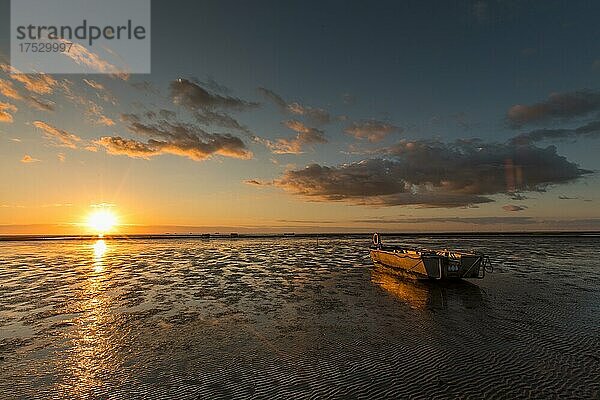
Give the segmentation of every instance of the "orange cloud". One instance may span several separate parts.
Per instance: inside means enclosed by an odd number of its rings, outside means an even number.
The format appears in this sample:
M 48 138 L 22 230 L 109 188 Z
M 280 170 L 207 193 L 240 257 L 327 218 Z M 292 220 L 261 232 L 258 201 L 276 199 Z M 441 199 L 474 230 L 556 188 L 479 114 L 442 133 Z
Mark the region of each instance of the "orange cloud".
M 384 139 L 385 137 L 394 132 L 402 132 L 401 128 L 384 122 L 373 120 L 354 122 L 344 130 L 344 132 L 358 139 L 367 139 L 370 143 L 378 142 Z
M 73 148 L 77 148 L 77 143 L 81 141 L 81 138 L 76 135 L 52 126 L 42 121 L 34 121 L 33 125 L 43 131 L 44 137 L 53 142 L 57 146 L 62 147 Z
M 17 107 L 13 105 L 8 103 L 0 102 L 0 122 L 12 123 L 13 122 L 13 118 L 12 113 L 14 113 L 17 111 Z
M 321 143 L 328 143 L 323 131 L 307 126 L 301 122 L 296 120 L 289 120 L 284 122 L 284 123 L 288 128 L 297 132 L 296 137 L 291 139 L 279 138 L 274 142 L 266 140 L 266 144 L 274 154 L 301 154 L 305 145 Z
M 111 73 L 116 77 L 124 80 L 128 79 L 129 75 L 120 71 L 116 66 L 104 60 L 96 54 L 90 51 L 82 45 L 75 43 L 73 43 L 69 52 L 61 53 L 64 55 L 72 59 L 76 63 L 87 67 L 98 72 Z
M 18 81 L 23 84 L 28 91 L 40 94 L 49 94 L 53 92 L 54 86 L 58 83 L 51 75 L 45 74 L 23 74 L 15 68 L 6 64 L 0 64 L 0 68 L 5 72 L 10 74 L 11 79 Z
M 22 159 L 20 161 L 23 163 L 31 163 L 40 162 L 41 160 L 34 158 L 29 155 L 24 155 Z
M 22 97 L 14 87 L 12 83 L 12 82 L 1 79 L 0 80 L 0 94 L 4 95 L 5 97 L 13 99 L 18 100 L 22 99 Z

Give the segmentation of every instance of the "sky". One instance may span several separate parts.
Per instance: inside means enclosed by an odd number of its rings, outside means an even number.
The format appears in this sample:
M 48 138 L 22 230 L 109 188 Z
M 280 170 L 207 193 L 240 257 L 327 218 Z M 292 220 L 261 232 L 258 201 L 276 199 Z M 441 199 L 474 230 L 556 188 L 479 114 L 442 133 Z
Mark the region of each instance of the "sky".
M 402 2 L 294 1 L 152 1 L 151 74 L 11 74 L 9 59 L 9 1 L 0 0 L 0 234 L 86 233 L 85 218 L 96 209 L 109 209 L 118 216 L 120 232 L 294 232 L 599 230 L 600 68 L 600 3 L 592 1 L 406 1 Z

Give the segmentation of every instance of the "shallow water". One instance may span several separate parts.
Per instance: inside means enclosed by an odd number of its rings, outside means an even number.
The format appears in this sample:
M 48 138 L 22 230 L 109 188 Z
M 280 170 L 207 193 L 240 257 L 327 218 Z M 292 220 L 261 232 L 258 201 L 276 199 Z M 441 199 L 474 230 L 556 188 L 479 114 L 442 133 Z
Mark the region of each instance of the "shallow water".
M 367 239 L 316 239 L 157 240 L 0 242 L 0 399 L 63 398 L 149 398 L 201 399 L 206 398 L 482 398 L 596 398 L 600 396 L 600 270 L 597 260 L 600 238 L 530 237 L 397 238 L 402 242 L 426 246 L 476 248 L 488 253 L 495 265 L 494 273 L 470 283 L 446 285 L 420 283 L 395 277 L 371 265 Z

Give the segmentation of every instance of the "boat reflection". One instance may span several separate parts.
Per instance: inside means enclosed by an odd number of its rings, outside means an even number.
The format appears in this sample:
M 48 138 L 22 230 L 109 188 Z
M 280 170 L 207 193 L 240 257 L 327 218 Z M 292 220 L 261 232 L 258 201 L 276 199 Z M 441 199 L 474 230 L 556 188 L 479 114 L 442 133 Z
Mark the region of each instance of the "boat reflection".
M 455 281 L 437 281 L 417 280 L 398 273 L 386 267 L 376 263 L 374 267 L 371 271 L 371 281 L 387 292 L 405 303 L 412 308 L 417 309 L 446 309 L 451 308 L 470 309 L 479 307 L 483 302 L 483 297 L 481 289 L 478 286 L 466 281 L 461 280 Z

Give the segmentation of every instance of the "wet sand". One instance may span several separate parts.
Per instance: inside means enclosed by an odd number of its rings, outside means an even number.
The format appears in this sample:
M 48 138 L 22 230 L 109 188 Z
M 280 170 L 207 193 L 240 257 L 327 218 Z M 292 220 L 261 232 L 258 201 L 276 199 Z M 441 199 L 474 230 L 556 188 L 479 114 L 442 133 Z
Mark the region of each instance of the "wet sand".
M 596 259 L 600 238 L 528 237 L 468 237 L 398 238 L 402 242 L 427 246 L 479 248 L 490 255 L 496 270 L 484 279 L 455 284 L 423 283 L 399 277 L 372 265 L 368 257 L 368 240 L 358 238 L 316 239 L 296 238 L 189 240 L 150 240 L 19 242 L 0 242 L 0 399 L 61 398 L 174 398 L 189 399 L 218 398 L 580 398 L 597 399 L 600 395 L 600 269 Z

